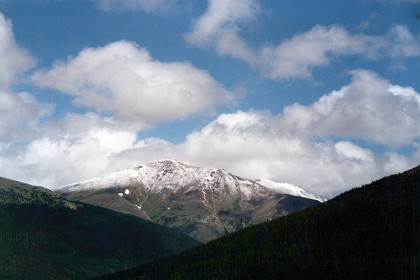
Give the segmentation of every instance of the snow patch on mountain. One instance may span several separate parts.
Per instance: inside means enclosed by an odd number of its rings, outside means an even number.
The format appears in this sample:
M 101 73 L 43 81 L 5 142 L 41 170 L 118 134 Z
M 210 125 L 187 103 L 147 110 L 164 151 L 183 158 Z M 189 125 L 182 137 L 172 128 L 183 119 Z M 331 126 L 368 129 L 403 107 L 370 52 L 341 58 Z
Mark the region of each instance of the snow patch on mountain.
M 202 186 L 203 195 L 206 189 L 212 192 L 219 192 L 224 191 L 218 188 L 223 185 L 228 187 L 231 194 L 237 194 L 238 190 L 247 197 L 251 196 L 253 192 L 258 191 L 258 187 L 253 189 L 252 186 L 257 184 L 255 182 L 237 177 L 221 169 L 216 170 L 192 166 L 184 163 L 171 160 L 162 160 L 141 165 L 137 167 L 113 173 L 100 177 L 65 186 L 57 191 L 62 192 L 68 191 L 70 192 L 99 189 L 120 188 L 124 188 L 140 184 L 143 184 L 148 191 L 157 192 L 164 190 L 175 191 L 179 188 L 183 188 L 188 187 L 192 189 Z M 125 192 L 130 192 L 127 188 Z
M 261 180 L 256 180 L 256 182 L 270 189 L 278 191 L 282 193 L 311 199 L 316 200 L 322 202 L 326 202 L 328 198 L 321 197 L 306 191 L 303 189 L 297 186 L 287 183 L 279 183 L 266 179 L 259 179 Z
M 101 189 L 119 188 L 123 189 L 120 196 L 130 194 L 129 187 L 132 186 L 143 185 L 146 190 L 155 193 L 165 191 L 176 192 L 179 188 L 201 189 L 204 200 L 207 200 L 207 195 L 227 192 L 231 195 L 236 197 L 239 195 L 247 199 L 254 197 L 261 197 L 272 193 L 287 194 L 317 200 L 321 202 L 327 201 L 326 199 L 310 193 L 296 186 L 285 183 L 278 183 L 264 179 L 254 181 L 242 178 L 234 175 L 223 169 L 212 169 L 197 167 L 184 163 L 172 160 L 162 160 L 146 163 L 134 168 L 112 173 L 107 175 L 78 183 L 65 186 L 57 191 L 60 192 L 70 192 Z
M 63 187 L 58 190 L 59 192 L 66 191 L 81 191 L 98 189 L 102 189 L 115 188 L 123 186 L 127 186 L 135 183 L 137 174 L 133 169 L 128 169 L 122 171 L 114 172 L 107 175 L 88 180 L 73 184 L 67 185 Z

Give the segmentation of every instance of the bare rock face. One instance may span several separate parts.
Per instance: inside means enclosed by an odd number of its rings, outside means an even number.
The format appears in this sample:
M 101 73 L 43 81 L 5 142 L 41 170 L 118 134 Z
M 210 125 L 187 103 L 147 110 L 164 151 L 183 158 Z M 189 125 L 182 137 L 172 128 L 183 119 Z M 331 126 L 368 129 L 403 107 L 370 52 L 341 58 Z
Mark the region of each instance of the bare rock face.
M 114 173 L 94 179 L 63 187 L 57 191 L 68 199 L 81 201 L 100 206 L 124 213 L 135 215 L 168 227 L 176 229 L 200 241 L 205 242 L 249 225 L 266 221 L 319 203 L 317 199 L 290 195 L 283 189 L 267 187 L 255 181 L 242 178 L 234 175 L 222 169 L 206 169 L 171 160 L 165 160 L 144 164 L 134 168 Z

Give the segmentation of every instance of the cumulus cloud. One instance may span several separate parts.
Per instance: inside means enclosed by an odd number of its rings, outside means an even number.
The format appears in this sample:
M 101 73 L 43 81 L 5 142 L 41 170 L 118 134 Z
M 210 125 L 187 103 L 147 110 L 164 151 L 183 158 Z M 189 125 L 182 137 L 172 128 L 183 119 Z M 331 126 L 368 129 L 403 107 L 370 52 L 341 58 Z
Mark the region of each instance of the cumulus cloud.
M 185 150 L 199 151 L 200 156 L 214 165 L 222 166 L 234 173 L 247 177 L 254 178 L 264 177 L 281 182 L 287 182 L 299 185 L 311 191 L 324 195 L 328 195 L 356 183 L 349 175 L 357 173 L 364 179 L 358 177 L 357 181 L 366 179 L 367 174 L 372 175 L 372 159 L 368 157 L 356 157 L 352 155 L 357 148 L 349 145 L 343 145 L 339 143 L 337 149 L 334 142 L 314 142 L 309 138 L 305 138 L 298 135 L 283 134 L 281 130 L 270 125 L 280 121 L 282 117 L 261 114 L 257 112 L 237 112 L 239 113 L 222 116 L 199 132 L 189 136 L 185 145 L 189 148 Z M 250 123 L 243 123 L 242 119 L 255 119 Z M 233 154 L 232 159 L 228 154 Z M 232 120 L 236 125 L 232 126 Z
M 356 186 L 374 178 L 409 168 L 416 161 L 394 153 L 376 155 L 371 151 L 347 140 L 334 141 L 330 137 L 345 139 L 359 139 L 394 145 L 413 144 L 420 136 L 420 128 L 416 123 L 420 118 L 419 95 L 410 88 L 398 87 L 399 91 L 375 74 L 367 71 L 361 71 L 354 74 L 352 83 L 338 91 L 326 95 L 310 106 L 294 105 L 286 108 L 282 114 L 274 116 L 266 112 L 241 112 L 221 116 L 199 132 L 191 134 L 184 144 L 185 151 L 196 151 L 196 155 L 189 155 L 190 160 L 194 160 L 199 153 L 208 162 L 215 161 L 213 166 L 221 165 L 241 175 L 250 177 L 265 176 L 274 180 L 294 183 L 324 195 L 342 191 L 350 186 Z M 368 88 L 377 82 L 376 88 Z M 231 153 L 235 161 L 228 158 Z M 349 111 L 352 107 L 358 109 Z M 372 97 L 369 90 L 373 91 Z M 336 119 L 340 121 L 330 122 Z
M 135 122 L 139 124 L 148 125 L 161 121 L 182 118 L 195 113 L 210 111 L 219 104 L 227 103 L 231 101 L 230 93 L 207 72 L 196 68 L 187 62 L 179 62 L 165 63 L 154 60 L 147 51 L 130 42 L 121 41 L 112 43 L 100 48 L 88 48 L 81 51 L 77 57 L 71 58 L 66 62 L 58 61 L 49 69 L 39 70 L 31 78 L 38 86 L 57 90 L 74 97 L 74 105 L 82 107 L 92 109 L 100 113 L 110 114 L 119 120 Z
M 312 79 L 312 73 L 315 68 L 329 65 L 336 57 L 356 55 L 371 59 L 380 59 L 388 57 L 411 57 L 420 55 L 420 40 L 409 31 L 407 27 L 400 25 L 392 27 L 389 31 L 382 35 L 351 34 L 344 27 L 337 25 L 326 26 L 318 25 L 305 32 L 296 35 L 289 39 L 285 39 L 276 45 L 270 45 L 263 43 L 259 50 L 251 49 L 242 35 L 241 37 L 242 26 L 256 20 L 257 16 L 261 10 L 256 0 L 239 1 L 235 0 L 224 1 L 220 0 L 209 0 L 208 10 L 193 24 L 192 31 L 185 37 L 189 43 L 199 47 L 215 48 L 217 53 L 237 58 L 246 61 L 250 66 L 259 68 L 265 78 L 274 79 Z
M 8 90 L 15 81 L 19 74 L 29 69 L 34 66 L 35 61 L 26 50 L 18 46 L 15 40 L 12 28 L 12 23 L 4 17 L 3 13 L 0 13 L 0 80 L 0 89 Z
M 223 168 L 235 174 L 254 179 L 261 178 L 267 178 L 280 182 L 286 182 L 295 184 L 315 193 L 330 197 L 336 195 L 349 188 L 363 184 L 373 179 L 409 168 L 413 165 L 414 160 L 395 153 L 387 153 L 380 155 L 376 155 L 368 149 L 357 145 L 349 141 L 315 141 L 309 137 L 305 138 L 300 135 L 291 135 L 276 128 L 275 124 L 282 121 L 282 116 L 275 116 L 262 112 L 240 112 L 222 115 L 202 129 L 189 135 L 184 143 L 175 144 L 157 139 L 148 139 L 140 141 L 133 149 L 119 154 L 113 154 L 112 163 L 116 170 L 121 169 L 123 165 L 129 163 L 133 166 L 141 162 L 166 158 L 183 160 L 196 165 L 217 168 Z
M 44 117 L 49 116 L 54 108 L 52 104 L 43 103 L 36 100 L 34 96 L 26 92 L 14 93 L 0 90 L 0 143 L 5 143 L 18 142 L 23 143 L 31 139 L 38 134 L 38 124 L 40 119 Z
M 153 13 L 168 9 L 168 8 L 172 7 L 176 4 L 177 0 L 94 0 L 98 8 L 106 12 L 117 12 L 137 10 L 141 10 L 147 13 Z
M 0 166 L 3 176 L 14 178 L 22 178 L 23 181 L 52 188 L 80 180 L 91 178 L 109 170 L 109 161 L 112 154 L 133 148 L 137 137 L 137 131 L 129 127 L 122 126 L 111 119 L 107 119 L 92 113 L 82 115 L 70 114 L 63 119 L 49 122 L 45 124 L 40 135 L 26 145 L 18 149 L 12 145 L 0 147 Z
M 319 136 L 327 136 L 348 137 L 362 139 L 382 144 L 397 146 L 411 143 L 416 137 L 420 137 L 420 128 L 418 124 L 420 117 L 420 94 L 413 89 L 399 86 L 391 85 L 385 80 L 372 72 L 363 70 L 353 71 L 353 80 L 351 84 L 322 97 L 316 102 L 309 106 L 295 104 L 285 108 L 283 119 L 289 126 L 303 133 Z

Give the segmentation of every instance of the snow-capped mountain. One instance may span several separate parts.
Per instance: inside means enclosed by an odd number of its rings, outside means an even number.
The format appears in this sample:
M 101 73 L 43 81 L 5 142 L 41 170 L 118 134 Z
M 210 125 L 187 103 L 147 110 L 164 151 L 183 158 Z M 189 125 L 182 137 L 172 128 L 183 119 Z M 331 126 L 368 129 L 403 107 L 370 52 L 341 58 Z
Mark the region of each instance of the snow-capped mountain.
M 319 201 L 320 202 L 325 202 L 329 199 L 314 194 L 307 191 L 299 187 L 292 184 L 286 183 L 279 183 L 266 179 L 258 179 L 260 180 L 256 180 L 256 182 L 270 189 L 279 191 L 281 193 L 302 197 Z
M 148 191 L 157 192 L 164 190 L 169 190 L 174 192 L 186 187 L 194 191 L 198 185 L 202 185 L 204 190 L 211 188 L 211 186 L 218 186 L 219 180 L 225 180 L 227 189 L 235 194 L 239 192 L 248 197 L 256 193 L 267 190 L 254 181 L 249 180 L 238 177 L 231 174 L 222 169 L 217 170 L 195 167 L 184 163 L 171 160 L 164 160 L 160 161 L 152 162 L 134 168 L 112 173 L 108 175 L 78 183 L 63 187 L 61 190 L 78 191 L 97 189 L 105 189 L 142 183 Z M 238 179 L 241 183 L 237 183 Z
M 268 180 L 255 181 L 242 178 L 234 175 L 222 169 L 210 169 L 198 167 L 171 160 L 163 160 L 147 163 L 140 166 L 82 182 L 66 186 L 57 191 L 66 197 L 105 207 L 125 213 L 136 215 L 169 227 L 175 228 L 201 241 L 207 241 L 248 225 L 265 221 L 315 204 L 322 200 L 296 187 L 283 188 Z

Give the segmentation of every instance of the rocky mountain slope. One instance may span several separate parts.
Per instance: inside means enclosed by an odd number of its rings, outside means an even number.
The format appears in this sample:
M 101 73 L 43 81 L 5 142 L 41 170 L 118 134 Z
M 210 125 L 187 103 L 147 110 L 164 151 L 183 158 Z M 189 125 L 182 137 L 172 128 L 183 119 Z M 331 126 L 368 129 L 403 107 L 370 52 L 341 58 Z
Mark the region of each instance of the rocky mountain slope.
M 269 188 L 263 184 L 236 176 L 222 169 L 206 169 L 171 160 L 164 160 L 144 164 L 137 167 L 90 180 L 67 186 L 58 190 L 60 194 L 71 200 L 81 201 L 137 216 L 178 230 L 198 240 L 205 242 L 249 225 L 266 221 L 319 203 L 319 199 L 314 194 L 311 198 L 292 195 L 277 187 L 272 183 Z M 307 196 L 307 193 L 299 193 Z
M 37 187 L 3 178 L 0 178 L 0 279 L 87 279 L 114 271 L 130 268 L 136 265 L 178 252 L 200 244 L 191 238 L 167 228 L 130 215 L 126 215 L 102 208 L 79 202 L 72 202 L 49 190 L 41 187 Z

